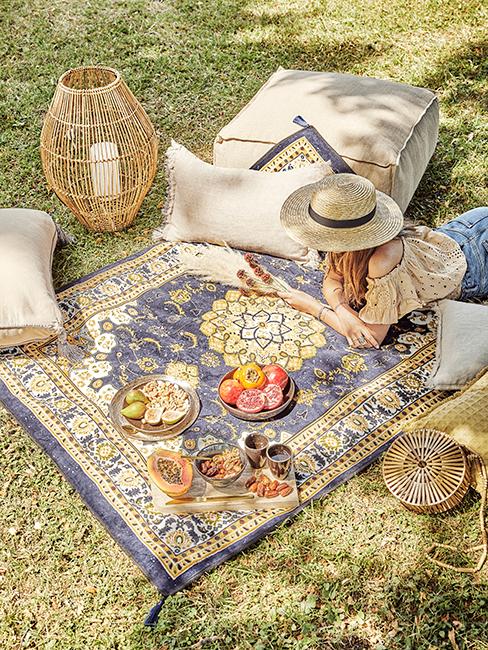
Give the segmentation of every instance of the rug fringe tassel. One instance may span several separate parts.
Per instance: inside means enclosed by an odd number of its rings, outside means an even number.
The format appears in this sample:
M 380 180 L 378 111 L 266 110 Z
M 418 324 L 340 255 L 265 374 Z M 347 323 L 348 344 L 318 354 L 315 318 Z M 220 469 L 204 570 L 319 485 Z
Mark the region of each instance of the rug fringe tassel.
M 56 246 L 60 248 L 77 243 L 77 241 L 75 237 L 63 229 L 59 224 L 55 223 L 56 230 L 57 234 L 57 241 Z
M 161 600 L 157 604 L 152 607 L 147 616 L 144 622 L 144 625 L 153 628 L 155 628 L 157 624 L 160 612 L 164 603 L 166 599 L 166 596 L 163 596 Z
M 304 128 L 308 128 L 310 126 L 307 122 L 301 115 L 297 115 L 293 120 L 294 123 Z
M 58 335 L 57 346 L 58 355 L 67 359 L 70 363 L 75 364 L 80 362 L 84 359 L 86 355 L 79 347 L 68 342 L 67 335 L 64 327 L 60 324 L 57 330 Z

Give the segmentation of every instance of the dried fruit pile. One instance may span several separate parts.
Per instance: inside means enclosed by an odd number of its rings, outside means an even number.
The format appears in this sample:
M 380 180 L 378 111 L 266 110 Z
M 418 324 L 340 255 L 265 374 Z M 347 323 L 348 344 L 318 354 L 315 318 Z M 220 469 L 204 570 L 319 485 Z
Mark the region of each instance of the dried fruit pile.
M 234 372 L 231 379 L 227 379 L 222 382 L 219 389 L 219 395 L 225 403 L 236 407 L 243 412 L 255 414 L 265 410 L 272 410 L 278 408 L 284 401 L 284 392 L 289 382 L 289 377 L 285 370 L 277 364 L 268 365 L 261 368 L 257 363 L 250 363 L 239 367 Z
M 218 479 L 228 478 L 237 474 L 243 469 L 243 466 L 238 449 L 229 449 L 215 455 L 209 460 L 204 461 L 199 465 L 200 470 L 205 476 Z
M 279 496 L 284 497 L 288 496 L 293 490 L 292 486 L 285 482 L 280 482 L 277 480 L 270 479 L 266 474 L 258 474 L 250 477 L 245 484 L 248 489 L 259 497 L 274 498 Z

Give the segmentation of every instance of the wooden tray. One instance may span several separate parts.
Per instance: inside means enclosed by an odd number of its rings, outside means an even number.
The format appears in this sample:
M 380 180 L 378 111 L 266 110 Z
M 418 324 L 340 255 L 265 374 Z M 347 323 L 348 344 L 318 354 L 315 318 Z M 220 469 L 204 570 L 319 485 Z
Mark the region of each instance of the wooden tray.
M 248 465 L 239 479 L 227 487 L 218 490 L 194 472 L 193 482 L 191 488 L 183 497 L 199 497 L 212 498 L 212 501 L 197 501 L 168 505 L 172 498 L 168 496 L 157 487 L 150 478 L 150 483 L 154 507 L 157 512 L 168 514 L 173 513 L 193 513 L 215 511 L 267 510 L 274 509 L 292 510 L 300 504 L 293 465 L 286 480 L 280 482 L 286 482 L 293 488 L 291 493 L 286 497 L 277 497 L 273 498 L 257 497 L 245 487 L 246 480 L 253 474 L 258 473 L 266 474 L 270 479 L 274 479 L 267 467 L 255 471 Z M 231 495 L 252 495 L 253 498 L 238 498 L 226 499 Z

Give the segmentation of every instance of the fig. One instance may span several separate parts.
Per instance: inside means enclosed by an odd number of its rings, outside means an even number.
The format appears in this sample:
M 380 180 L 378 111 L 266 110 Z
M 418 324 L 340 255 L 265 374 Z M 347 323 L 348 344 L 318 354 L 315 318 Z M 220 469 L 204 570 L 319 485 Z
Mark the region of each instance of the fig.
M 187 411 L 183 411 L 171 410 L 173 411 L 168 411 L 162 416 L 162 420 L 165 425 L 172 425 L 177 423 L 183 418 Z M 147 420 L 147 414 L 146 417 Z
M 131 419 L 135 419 L 139 420 L 143 418 L 146 410 L 146 405 L 140 401 L 136 401 L 131 403 L 127 406 L 123 408 L 121 412 L 124 417 Z
M 140 389 L 131 389 L 125 397 L 125 401 L 127 405 L 129 405 L 135 402 L 141 402 L 145 404 L 149 401 L 148 399 Z
M 162 415 L 163 409 L 156 407 L 151 407 L 146 409 L 144 417 L 146 423 L 150 425 L 156 426 L 160 424 L 162 419 Z

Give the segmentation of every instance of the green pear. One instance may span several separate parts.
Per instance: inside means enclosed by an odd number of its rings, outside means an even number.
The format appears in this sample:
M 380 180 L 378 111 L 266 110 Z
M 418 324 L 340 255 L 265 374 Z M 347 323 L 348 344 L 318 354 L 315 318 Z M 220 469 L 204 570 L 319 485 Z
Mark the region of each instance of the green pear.
M 130 404 L 124 408 L 121 412 L 124 417 L 132 419 L 136 419 L 138 420 L 142 419 L 145 413 L 146 409 L 146 405 L 139 401 L 135 401 Z
M 134 402 L 138 402 L 147 403 L 148 399 L 140 389 L 134 389 L 129 391 L 125 397 L 125 401 L 128 405 Z

